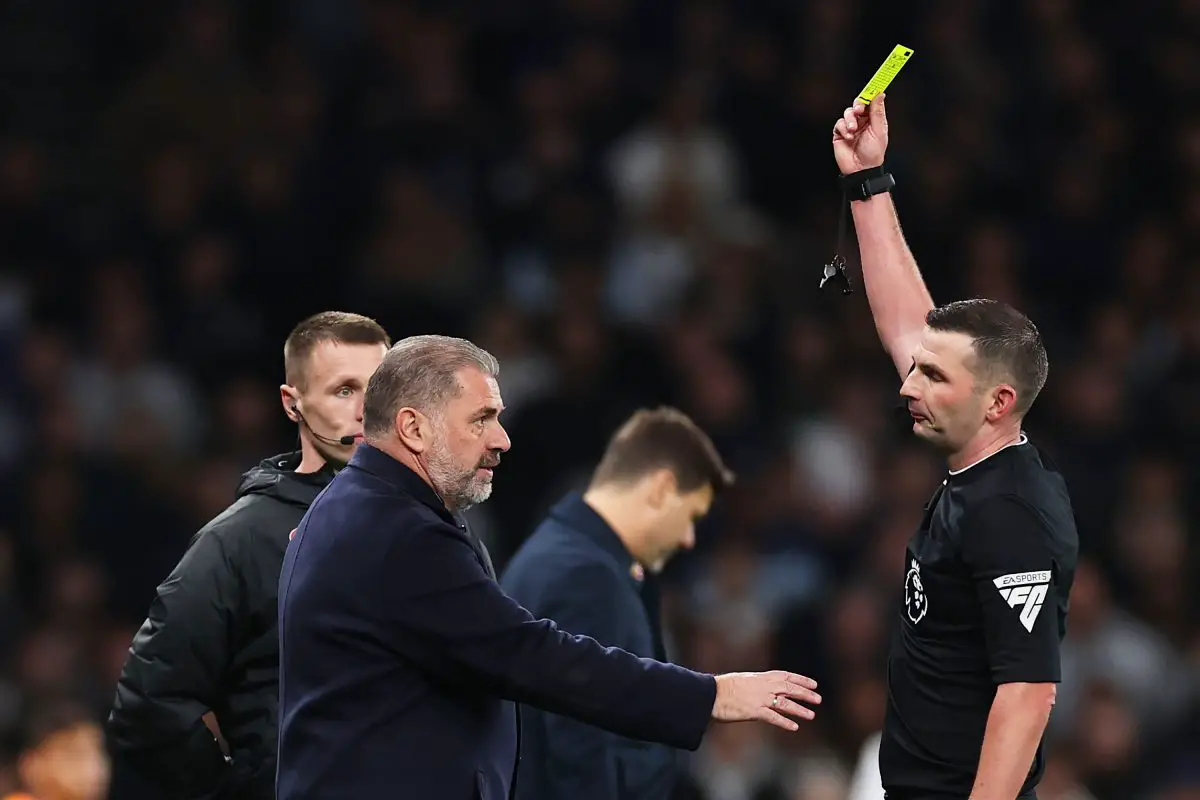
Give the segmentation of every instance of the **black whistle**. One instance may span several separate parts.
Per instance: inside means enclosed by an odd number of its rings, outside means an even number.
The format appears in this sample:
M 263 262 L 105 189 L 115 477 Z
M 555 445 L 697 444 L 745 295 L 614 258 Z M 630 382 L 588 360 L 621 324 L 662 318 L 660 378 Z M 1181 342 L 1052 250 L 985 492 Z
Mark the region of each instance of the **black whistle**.
M 846 269 L 846 263 L 843 257 L 839 255 L 835 255 L 831 261 L 824 266 L 823 276 L 818 287 L 823 290 L 830 281 L 841 284 L 843 295 L 851 294 L 853 290 L 850 285 L 850 281 Z

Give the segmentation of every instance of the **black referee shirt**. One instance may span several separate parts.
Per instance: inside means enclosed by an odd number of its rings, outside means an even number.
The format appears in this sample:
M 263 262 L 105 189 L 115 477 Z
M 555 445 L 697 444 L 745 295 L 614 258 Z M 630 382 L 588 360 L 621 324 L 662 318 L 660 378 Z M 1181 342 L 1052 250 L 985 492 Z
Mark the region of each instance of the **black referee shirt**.
M 1076 568 L 1078 541 L 1070 499 L 1063 479 L 1023 434 L 1018 442 L 963 470 L 951 472 L 929 503 L 919 530 L 909 543 L 905 559 L 904 600 L 888 660 L 888 706 L 880 749 L 881 778 L 890 798 L 967 799 L 974 782 L 990 708 L 998 685 L 1011 682 L 1060 682 L 1059 646 L 1065 630 L 1069 593 Z M 1030 792 L 1042 777 L 1044 759 L 1041 744 L 1022 792 Z

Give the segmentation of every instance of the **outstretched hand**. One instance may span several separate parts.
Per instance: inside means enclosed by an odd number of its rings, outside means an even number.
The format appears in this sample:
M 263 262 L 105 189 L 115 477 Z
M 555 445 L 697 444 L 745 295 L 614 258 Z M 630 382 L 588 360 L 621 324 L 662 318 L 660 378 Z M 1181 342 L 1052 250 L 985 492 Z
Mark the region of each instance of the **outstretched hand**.
M 887 120 L 884 93 L 874 98 L 869 106 L 856 100 L 853 106 L 847 108 L 834 126 L 832 139 L 835 162 L 843 175 L 883 165 L 888 142 Z
M 811 720 L 816 712 L 799 704 L 820 705 L 821 697 L 814 690 L 818 684 L 812 678 L 784 671 L 772 671 L 763 673 L 733 673 L 716 676 L 717 692 L 711 718 L 720 722 L 763 721 L 790 731 L 798 730 L 798 723 L 788 717 Z

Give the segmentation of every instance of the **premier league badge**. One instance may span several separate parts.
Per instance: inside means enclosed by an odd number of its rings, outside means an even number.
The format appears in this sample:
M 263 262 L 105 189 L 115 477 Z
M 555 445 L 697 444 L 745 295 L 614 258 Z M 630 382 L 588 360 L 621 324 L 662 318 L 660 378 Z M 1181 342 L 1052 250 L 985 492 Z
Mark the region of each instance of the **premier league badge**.
M 920 575 L 920 566 L 916 559 L 911 559 L 911 566 L 906 575 L 905 586 L 905 603 L 907 615 L 913 624 L 919 623 L 927 613 L 928 607 L 928 597 L 924 590 Z

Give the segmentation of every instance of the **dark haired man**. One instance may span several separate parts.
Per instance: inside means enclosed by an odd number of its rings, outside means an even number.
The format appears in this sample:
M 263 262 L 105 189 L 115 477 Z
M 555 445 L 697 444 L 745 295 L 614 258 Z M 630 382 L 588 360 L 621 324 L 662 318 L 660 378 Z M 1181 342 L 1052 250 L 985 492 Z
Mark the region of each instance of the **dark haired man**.
M 889 191 L 895 182 L 882 168 L 888 139 L 883 95 L 867 106 L 859 102 L 846 110 L 833 129 L 833 147 L 859 240 L 864 283 L 878 333 L 901 376 L 914 432 L 946 454 L 950 473 L 929 504 L 905 557 L 904 600 L 888 664 L 888 704 L 878 763 L 888 800 L 1009 800 L 1032 797 L 1045 767 L 1041 743 L 1061 675 L 1059 649 L 1079 549 L 1073 513 L 1065 482 L 1022 432 L 1022 421 L 1047 379 L 1047 356 L 1037 328 L 1021 312 L 989 300 L 962 301 L 935 308 L 903 236 Z
M 730 486 L 734 480 L 708 436 L 685 414 L 670 408 L 637 411 L 613 436 L 585 493 L 565 496 L 514 556 L 504 573 L 502 587 L 536 617 L 551 619 L 564 629 L 644 657 L 665 660 L 654 576 L 677 549 L 693 547 L 695 523 L 708 513 L 716 493 Z M 669 796 L 679 775 L 677 751 L 669 747 L 630 740 L 572 719 L 527 706 L 522 707 L 522 774 L 517 786 L 517 800 L 552 800 L 565 797 L 601 800 L 661 800 Z
M 289 537 L 312 501 L 350 457 L 361 439 L 363 398 L 368 381 L 391 344 L 387 334 L 374 320 L 351 313 L 323 312 L 300 322 L 291 332 L 284 345 L 285 381 L 279 390 L 285 414 L 299 425 L 300 450 L 266 459 L 244 475 L 234 503 L 195 534 L 183 558 L 158 589 L 147 618 L 133 640 L 118 686 L 109 724 L 117 788 L 125 781 L 153 786 L 160 797 L 274 799 L 277 732 L 278 680 L 277 597 L 278 579 Z M 229 747 L 228 760 L 202 718 L 211 713 Z

